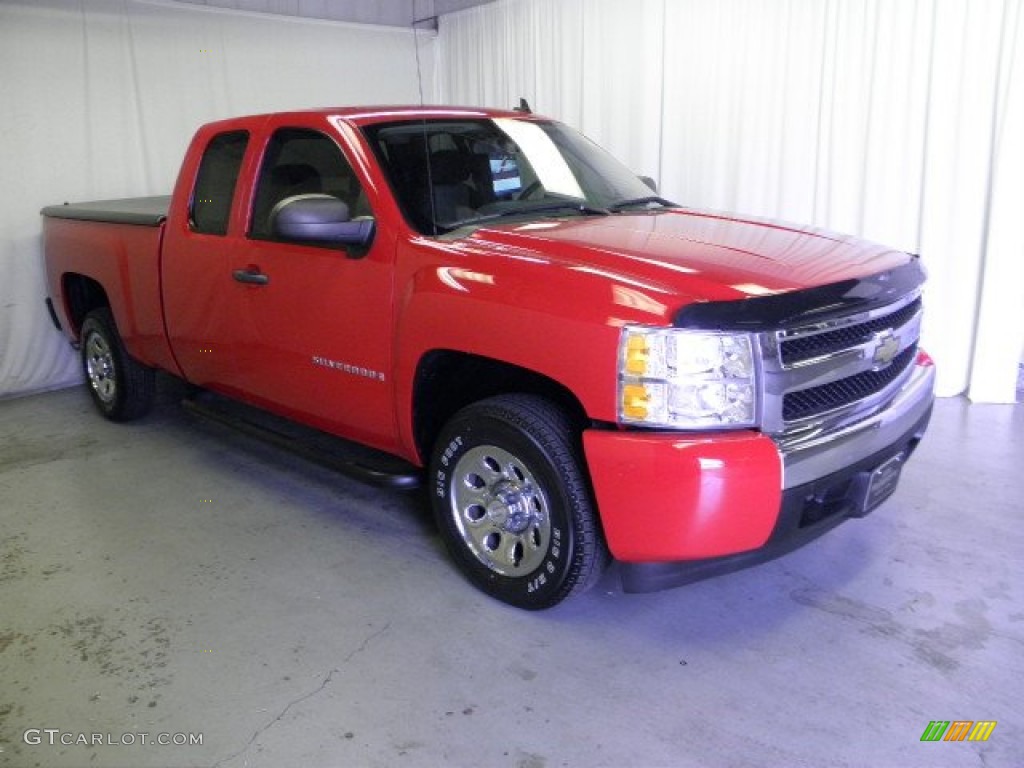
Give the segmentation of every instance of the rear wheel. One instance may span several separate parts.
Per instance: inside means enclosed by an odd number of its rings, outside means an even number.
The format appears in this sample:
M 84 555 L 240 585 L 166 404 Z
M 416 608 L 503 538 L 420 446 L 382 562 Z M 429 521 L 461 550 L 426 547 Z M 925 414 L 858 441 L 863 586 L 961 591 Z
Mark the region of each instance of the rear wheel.
M 119 335 L 109 308 L 100 308 L 89 313 L 83 322 L 81 336 L 81 356 L 87 387 L 98 410 L 107 418 L 114 421 L 127 421 L 141 417 L 150 410 L 154 399 L 155 383 L 154 370 L 138 363 L 129 356 Z
M 545 399 L 523 395 L 493 397 L 460 410 L 442 430 L 431 462 L 432 498 L 438 527 L 452 557 L 473 584 L 492 596 L 523 609 L 545 609 L 590 586 L 599 576 L 607 557 L 573 436 L 573 428 L 562 411 Z

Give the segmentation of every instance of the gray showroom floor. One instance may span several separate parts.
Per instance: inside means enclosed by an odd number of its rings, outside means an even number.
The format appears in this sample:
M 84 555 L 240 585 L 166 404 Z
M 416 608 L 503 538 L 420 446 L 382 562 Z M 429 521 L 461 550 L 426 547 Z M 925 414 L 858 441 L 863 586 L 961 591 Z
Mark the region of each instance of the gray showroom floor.
M 478 594 L 448 564 L 421 497 L 365 487 L 191 416 L 167 396 L 150 418 L 123 427 L 100 420 L 82 390 L 67 390 L 0 403 L 0 766 L 183 766 L 297 768 L 324 766 L 494 766 L 524 768 L 571 766 L 1021 766 L 1024 746 L 1024 408 L 939 401 L 930 434 L 906 470 L 898 494 L 865 520 L 852 521 L 801 551 L 758 568 L 654 595 L 623 595 L 611 571 L 595 590 L 546 613 L 517 612 Z M 987 742 L 921 742 L 931 720 L 992 720 L 998 723 Z M 161 740 L 202 740 L 200 745 L 152 745 Z

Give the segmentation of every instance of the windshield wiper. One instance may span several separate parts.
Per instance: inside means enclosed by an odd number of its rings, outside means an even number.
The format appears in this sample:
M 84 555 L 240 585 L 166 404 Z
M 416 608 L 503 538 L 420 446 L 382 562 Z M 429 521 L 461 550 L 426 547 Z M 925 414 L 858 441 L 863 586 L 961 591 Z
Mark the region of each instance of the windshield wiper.
M 619 201 L 608 206 L 609 212 L 620 212 L 628 208 L 644 205 L 657 204 L 663 207 L 674 208 L 679 205 L 659 196 L 643 196 Z
M 604 208 L 595 207 L 582 202 L 567 202 L 550 203 L 534 206 L 513 208 L 479 216 L 450 222 L 439 222 L 439 224 L 450 231 L 465 226 L 480 224 L 503 218 L 561 211 L 574 212 L 584 215 L 609 215 L 610 211 Z

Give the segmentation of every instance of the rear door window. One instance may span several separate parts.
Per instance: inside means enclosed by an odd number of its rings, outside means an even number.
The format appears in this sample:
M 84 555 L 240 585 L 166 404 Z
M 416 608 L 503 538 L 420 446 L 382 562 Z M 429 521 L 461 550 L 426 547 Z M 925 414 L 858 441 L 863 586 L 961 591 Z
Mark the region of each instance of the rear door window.
M 250 135 L 245 131 L 234 131 L 218 134 L 209 142 L 201 160 L 190 206 L 190 226 L 193 231 L 206 234 L 226 235 L 232 202 L 242 162 Z

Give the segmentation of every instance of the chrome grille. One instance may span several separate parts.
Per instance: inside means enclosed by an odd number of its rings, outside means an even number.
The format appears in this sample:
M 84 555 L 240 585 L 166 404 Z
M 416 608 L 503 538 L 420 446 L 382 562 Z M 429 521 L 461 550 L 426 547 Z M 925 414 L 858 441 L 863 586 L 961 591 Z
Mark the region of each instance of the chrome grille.
M 759 334 L 765 384 L 761 425 L 767 433 L 785 435 L 808 429 L 829 429 L 866 417 L 880 408 L 895 395 L 911 373 L 919 342 L 922 306 L 918 290 L 886 306 L 823 322 Z
M 864 322 L 830 331 L 792 338 L 788 338 L 780 342 L 780 353 L 782 365 L 789 366 L 866 342 L 877 334 L 886 330 L 903 326 L 921 311 L 921 300 L 917 299 L 904 307 L 888 315 Z
M 787 393 L 783 398 L 783 420 L 789 422 L 808 418 L 835 410 L 877 394 L 898 378 L 912 363 L 918 349 L 915 343 L 898 355 L 888 367 L 877 371 L 871 370 L 833 382 L 803 390 Z

